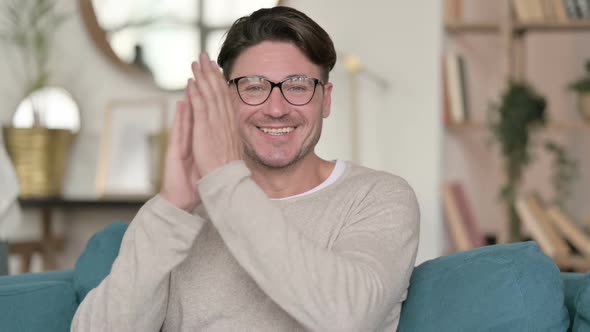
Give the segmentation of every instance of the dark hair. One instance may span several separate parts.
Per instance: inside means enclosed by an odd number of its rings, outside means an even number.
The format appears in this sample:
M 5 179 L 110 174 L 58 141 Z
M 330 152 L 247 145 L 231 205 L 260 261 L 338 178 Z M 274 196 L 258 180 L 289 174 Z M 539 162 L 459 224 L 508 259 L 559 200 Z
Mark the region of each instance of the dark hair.
M 220 51 L 217 61 L 228 79 L 236 58 L 246 49 L 265 41 L 274 41 L 289 42 L 301 50 L 311 62 L 321 67 L 321 79 L 326 82 L 329 78 L 329 72 L 334 67 L 336 60 L 336 52 L 332 40 L 325 30 L 305 14 L 291 7 L 278 6 L 276 7 L 259 9 L 248 16 L 241 17 L 235 21 L 229 30 Z

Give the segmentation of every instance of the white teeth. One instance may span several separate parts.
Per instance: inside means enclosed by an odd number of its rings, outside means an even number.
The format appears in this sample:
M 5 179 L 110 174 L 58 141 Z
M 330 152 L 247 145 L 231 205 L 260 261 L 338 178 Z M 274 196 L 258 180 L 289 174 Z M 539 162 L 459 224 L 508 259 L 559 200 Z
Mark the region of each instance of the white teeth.
M 274 128 L 264 128 L 262 127 L 259 129 L 265 133 L 272 135 L 280 135 L 288 133 L 294 130 L 295 129 L 294 127 Z

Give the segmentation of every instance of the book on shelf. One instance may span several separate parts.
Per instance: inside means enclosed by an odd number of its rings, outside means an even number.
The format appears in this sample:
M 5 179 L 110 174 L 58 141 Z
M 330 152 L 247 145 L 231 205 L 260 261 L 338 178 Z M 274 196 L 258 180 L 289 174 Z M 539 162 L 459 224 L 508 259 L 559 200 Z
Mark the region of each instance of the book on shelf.
M 447 81 L 446 66 L 444 57 L 442 57 L 441 66 L 441 83 L 442 91 L 441 95 L 442 103 L 442 116 L 443 124 L 447 127 L 451 126 L 453 122 L 450 107 L 450 100 Z
M 443 185 L 442 193 L 443 199 L 444 220 L 445 220 L 453 247 L 457 251 L 462 251 L 471 249 L 485 245 L 485 237 L 475 216 L 469 201 L 462 185 L 458 182 L 452 181 Z
M 590 258 L 590 236 L 587 235 L 563 210 L 556 206 L 547 207 L 547 213 L 551 221 L 565 238 L 573 245 L 575 249 L 583 255 Z
M 559 234 L 545 214 L 539 198 L 532 193 L 527 195 L 520 195 L 516 200 L 516 211 L 522 223 L 529 232 L 532 239 L 536 241 L 543 252 L 552 258 L 557 257 L 567 256 L 571 253 L 571 249 L 565 240 Z
M 566 11 L 568 18 L 578 18 L 582 17 L 577 2 L 577 0 L 563 0 L 563 4 L 566 10 Z
M 549 22 L 561 23 L 565 23 L 569 20 L 564 1 L 565 0 L 542 0 L 544 5 L 543 10 L 545 19 Z
M 590 18 L 590 0 L 512 0 L 512 8 L 516 18 L 520 23 L 566 23 L 571 20 L 582 19 L 586 19 Z
M 565 0 L 548 0 L 552 5 L 556 22 L 562 23 L 566 23 L 569 19 L 569 18 L 564 1 Z
M 548 21 L 553 22 L 557 21 L 556 13 L 553 6 L 554 1 L 552 0 L 540 0 L 541 12 L 541 16 L 542 16 L 544 20 Z
M 463 123 L 469 120 L 468 107 L 469 102 L 468 97 L 467 66 L 463 56 L 454 52 L 446 52 L 444 64 L 444 85 L 443 90 L 446 95 L 442 98 L 445 103 L 443 107 L 443 112 L 445 112 L 445 107 L 448 107 L 448 113 L 450 116 L 450 123 L 456 124 Z
M 462 17 L 462 0 L 443 0 L 444 10 L 444 23 L 453 23 L 460 22 Z
M 585 256 L 574 253 L 569 243 L 562 233 L 538 195 L 533 194 L 518 196 L 516 203 L 517 212 L 523 223 L 529 231 L 531 236 L 538 244 L 541 250 L 547 255 L 552 258 L 559 268 L 567 271 L 571 270 L 579 272 L 586 272 L 590 270 L 590 258 Z
M 513 9 L 516 15 L 517 20 L 524 23 L 537 22 L 542 22 L 545 16 L 544 15 L 543 6 L 541 0 L 512 0 Z
M 590 1 L 586 0 L 578 0 L 576 1 L 578 12 L 578 18 L 590 18 Z

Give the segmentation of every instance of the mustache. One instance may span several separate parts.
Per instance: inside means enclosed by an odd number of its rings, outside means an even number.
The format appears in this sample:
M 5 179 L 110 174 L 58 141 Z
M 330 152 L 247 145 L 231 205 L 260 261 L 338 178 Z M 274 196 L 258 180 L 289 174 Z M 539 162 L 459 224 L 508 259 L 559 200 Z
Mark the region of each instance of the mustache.
M 288 115 L 286 115 L 280 118 L 268 117 L 266 117 L 257 119 L 253 122 L 256 126 L 260 127 L 275 126 L 279 126 L 295 127 L 299 125 L 300 121 L 298 121 L 292 117 Z

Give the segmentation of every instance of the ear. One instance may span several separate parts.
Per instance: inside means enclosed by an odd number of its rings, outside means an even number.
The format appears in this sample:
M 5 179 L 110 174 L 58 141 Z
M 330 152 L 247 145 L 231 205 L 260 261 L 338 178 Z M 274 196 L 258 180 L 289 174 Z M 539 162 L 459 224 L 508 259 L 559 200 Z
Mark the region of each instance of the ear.
M 322 116 L 323 118 L 327 118 L 330 114 L 331 110 L 331 96 L 333 87 L 332 83 L 329 82 L 323 85 L 323 93 L 322 112 Z

